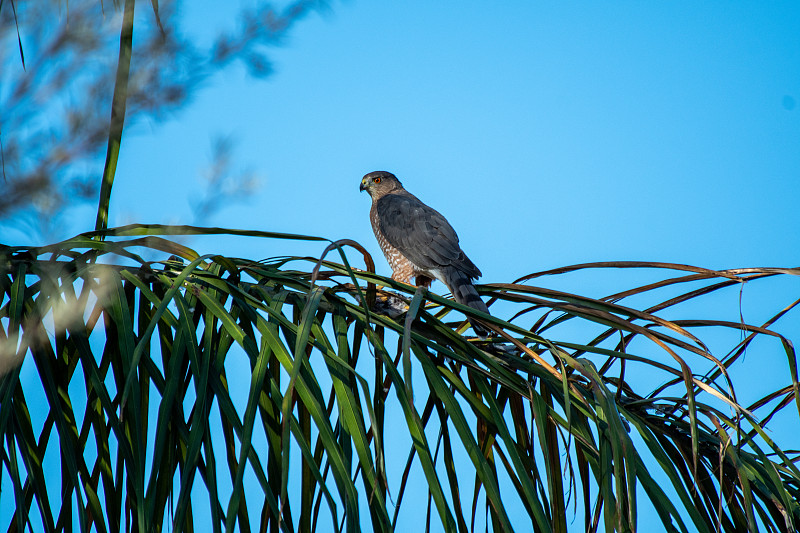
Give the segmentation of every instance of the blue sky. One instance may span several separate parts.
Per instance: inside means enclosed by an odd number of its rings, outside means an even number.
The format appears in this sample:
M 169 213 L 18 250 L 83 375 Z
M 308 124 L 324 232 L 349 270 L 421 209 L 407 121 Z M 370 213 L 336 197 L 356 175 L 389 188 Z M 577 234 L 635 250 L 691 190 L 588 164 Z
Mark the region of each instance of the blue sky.
M 266 81 L 255 81 L 236 67 L 213 79 L 189 106 L 164 123 L 139 124 L 127 131 L 113 196 L 112 223 L 139 221 L 161 222 L 190 219 L 189 198 L 207 161 L 213 136 L 230 134 L 237 142 L 236 159 L 262 177 L 262 188 L 246 205 L 220 211 L 211 224 L 354 238 L 379 255 L 367 219 L 369 199 L 356 188 L 362 174 L 379 168 L 395 172 L 409 190 L 445 214 L 457 230 L 467 252 L 484 271 L 484 281 L 509 280 L 523 273 L 577 262 L 638 259 L 691 263 L 715 268 L 794 265 L 800 237 L 794 214 L 800 189 L 800 6 L 790 2 L 736 4 L 675 2 L 572 3 L 510 2 L 498 9 L 474 2 L 333 2 L 328 13 L 301 21 L 284 47 L 271 52 L 276 73 Z M 215 1 L 186 4 L 187 28 L 229 25 Z M 144 184 L 174 188 L 174 193 L 151 196 Z M 238 251 L 259 257 L 258 249 Z

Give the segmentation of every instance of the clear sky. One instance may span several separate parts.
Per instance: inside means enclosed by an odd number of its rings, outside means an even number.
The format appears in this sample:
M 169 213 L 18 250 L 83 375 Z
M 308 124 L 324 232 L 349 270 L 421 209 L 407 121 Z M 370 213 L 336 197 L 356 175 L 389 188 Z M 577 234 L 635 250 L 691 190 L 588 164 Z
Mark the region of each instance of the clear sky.
M 189 221 L 189 199 L 208 160 L 212 137 L 231 134 L 237 143 L 236 160 L 262 177 L 262 186 L 247 204 L 221 211 L 210 223 L 223 226 L 287 231 L 358 240 L 380 255 L 367 220 L 369 198 L 357 190 L 361 175 L 378 168 L 395 172 L 409 190 L 446 215 L 457 230 L 466 251 L 483 270 L 485 282 L 506 281 L 532 271 L 579 262 L 607 260 L 653 260 L 690 263 L 714 268 L 796 265 L 800 239 L 796 205 L 800 195 L 800 5 L 795 2 L 743 3 L 650 2 L 507 2 L 495 8 L 476 2 L 333 1 L 329 12 L 299 22 L 285 46 L 271 53 L 276 73 L 265 81 L 252 80 L 237 66 L 214 78 L 189 106 L 164 123 L 140 124 L 126 133 L 113 197 L 111 223 Z M 219 2 L 186 2 L 187 29 L 231 27 L 231 17 L 220 16 Z M 250 257 L 269 256 L 273 250 L 236 250 Z
M 235 162 L 261 176 L 261 187 L 247 202 L 220 210 L 206 225 L 299 233 L 358 240 L 374 254 L 379 273 L 389 274 L 368 222 L 369 198 L 357 190 L 362 175 L 373 170 L 392 170 L 410 191 L 445 215 L 458 232 L 463 248 L 484 273 L 481 282 L 509 282 L 530 272 L 591 261 L 634 260 L 686 263 L 712 268 L 799 265 L 800 235 L 797 206 L 800 195 L 800 2 L 629 1 L 607 2 L 351 0 L 331 2 L 331 10 L 300 21 L 283 47 L 270 51 L 276 73 L 264 81 L 251 79 L 239 65 L 214 77 L 189 105 L 163 121 L 140 122 L 126 129 L 111 202 L 110 226 L 131 223 L 192 223 L 191 201 L 196 199 L 215 135 L 230 135 L 236 141 Z M 292 253 L 318 255 L 321 245 L 227 238 L 209 243 L 190 241 L 201 253 L 220 253 L 257 259 Z M 203 39 L 217 29 L 232 28 L 236 2 L 184 1 L 187 31 Z M 75 232 L 94 228 L 94 204 L 76 227 Z M 601 296 L 595 289 L 566 285 L 567 290 Z M 627 272 L 616 279 L 623 286 L 631 286 Z M 738 312 L 735 295 L 725 312 Z

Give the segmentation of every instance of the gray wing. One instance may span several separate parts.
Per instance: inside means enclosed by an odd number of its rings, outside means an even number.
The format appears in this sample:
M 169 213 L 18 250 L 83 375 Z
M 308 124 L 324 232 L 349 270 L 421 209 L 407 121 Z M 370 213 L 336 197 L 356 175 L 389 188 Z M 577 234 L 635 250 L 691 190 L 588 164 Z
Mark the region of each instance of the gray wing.
M 469 259 L 460 248 L 458 236 L 446 219 L 439 212 L 428 206 L 412 195 L 388 194 L 378 200 L 376 207 L 381 231 L 389 243 L 416 265 L 424 269 L 434 269 L 446 266 L 453 266 L 474 278 L 481 277 L 481 272 Z

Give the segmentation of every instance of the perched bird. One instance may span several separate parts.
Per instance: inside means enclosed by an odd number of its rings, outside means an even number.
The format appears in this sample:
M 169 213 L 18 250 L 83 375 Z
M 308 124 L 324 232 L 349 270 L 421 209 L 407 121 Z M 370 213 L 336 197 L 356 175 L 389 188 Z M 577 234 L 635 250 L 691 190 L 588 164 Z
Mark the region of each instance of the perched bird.
M 393 271 L 392 279 L 410 284 L 413 276 L 415 285 L 429 287 L 433 279 L 437 279 L 446 285 L 457 302 L 489 314 L 487 306 L 482 300 L 473 284 L 473 280 L 481 276 L 481 272 L 460 248 L 458 236 L 444 216 L 407 191 L 393 173 L 382 171 L 367 173 L 361 180 L 360 190 L 368 192 L 372 199 L 370 219 L 374 233 L 383 252 Z M 472 322 L 473 328 L 480 336 L 486 336 L 486 330 Z

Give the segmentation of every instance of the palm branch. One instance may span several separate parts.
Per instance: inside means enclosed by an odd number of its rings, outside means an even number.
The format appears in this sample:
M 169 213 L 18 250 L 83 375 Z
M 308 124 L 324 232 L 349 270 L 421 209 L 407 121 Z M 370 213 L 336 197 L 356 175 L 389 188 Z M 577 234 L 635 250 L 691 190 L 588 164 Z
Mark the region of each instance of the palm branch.
M 798 306 L 797 299 L 758 326 L 738 321 L 663 318 L 671 309 L 775 278 L 791 282 L 799 270 L 766 268 L 717 271 L 672 264 L 642 263 L 587 264 L 534 274 L 512 283 L 480 286 L 494 314 L 478 316 L 495 334 L 486 341 L 465 335 L 471 310 L 447 298 L 375 275 L 368 252 L 352 241 L 331 242 L 320 258 L 284 257 L 258 261 L 198 253 L 167 238 L 176 234 L 228 235 L 242 238 L 324 240 L 316 237 L 197 227 L 131 226 L 81 236 L 41 248 L 4 247 L 0 252 L 2 351 L 6 374 L 0 383 L 3 484 L 7 530 L 132 530 L 393 531 L 417 520 L 439 530 L 567 531 L 576 519 L 582 530 L 635 531 L 645 499 L 666 531 L 793 531 L 800 521 L 800 479 L 795 454 L 773 442 L 765 424 L 784 414 L 796 425 L 798 386 L 796 357 L 791 342 L 773 329 L 773 324 Z M 663 269 L 671 277 L 596 299 L 531 285 L 533 278 L 612 268 Z M 786 360 L 783 384 L 747 405 L 740 402 L 734 375 L 747 350 L 773 372 Z M 741 338 L 721 357 L 715 357 L 699 333 L 730 330 Z M 401 313 L 380 313 L 385 300 L 402 301 Z M 651 300 L 639 310 L 623 303 L 634 298 Z M 351 265 L 353 248 L 361 269 Z M 338 263 L 326 256 L 338 251 Z

